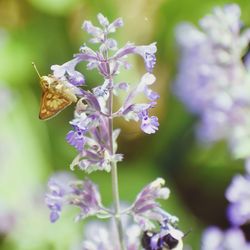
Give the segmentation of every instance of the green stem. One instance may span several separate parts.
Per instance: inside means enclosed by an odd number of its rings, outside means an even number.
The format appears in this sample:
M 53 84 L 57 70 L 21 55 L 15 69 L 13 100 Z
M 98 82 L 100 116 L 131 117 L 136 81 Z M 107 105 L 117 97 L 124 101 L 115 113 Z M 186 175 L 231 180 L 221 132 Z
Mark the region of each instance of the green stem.
M 111 165 L 112 186 L 112 192 L 114 205 L 115 215 L 114 214 L 118 235 L 119 236 L 120 248 L 121 250 L 125 250 L 126 249 L 124 241 L 122 224 L 121 220 L 120 207 L 119 190 L 118 179 L 118 174 L 117 167 L 116 163 L 112 162 Z M 111 78 L 110 81 L 109 96 L 108 105 L 109 119 L 108 124 L 109 130 L 109 134 L 110 152 L 112 156 L 114 154 L 113 139 L 113 119 L 112 115 L 113 103 L 113 95 L 112 88 L 113 82 Z

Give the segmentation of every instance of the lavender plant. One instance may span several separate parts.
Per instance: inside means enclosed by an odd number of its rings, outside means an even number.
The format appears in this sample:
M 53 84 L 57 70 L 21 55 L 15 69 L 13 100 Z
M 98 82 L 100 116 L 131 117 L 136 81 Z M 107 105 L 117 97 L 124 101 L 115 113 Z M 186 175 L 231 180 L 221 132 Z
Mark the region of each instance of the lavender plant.
M 200 21 L 200 30 L 190 24 L 184 23 L 177 27 L 177 41 L 181 49 L 181 57 L 178 76 L 176 80 L 175 92 L 190 111 L 200 117 L 200 122 L 198 126 L 197 133 L 200 140 L 207 142 L 214 142 L 223 139 L 227 141 L 234 157 L 239 158 L 246 158 L 250 156 L 249 112 L 250 104 L 250 94 L 249 96 L 250 83 L 249 72 L 250 74 L 249 62 L 248 45 L 250 41 L 250 29 L 246 28 L 240 18 L 241 12 L 239 6 L 235 4 L 227 5 L 223 8 L 218 7 L 214 9 L 213 13 L 206 16 Z
M 192 113 L 197 114 L 200 118 L 200 122 L 197 130 L 198 138 L 206 142 L 215 142 L 224 138 L 228 143 L 233 157 L 240 158 L 245 160 L 247 173 L 245 176 L 237 175 L 233 178 L 232 182 L 226 191 L 226 197 L 230 203 L 228 210 L 228 217 L 233 227 L 224 232 L 215 227 L 209 228 L 204 232 L 202 250 L 217 250 L 230 249 L 234 250 L 243 249 L 250 249 L 250 243 L 246 241 L 244 234 L 239 227 L 250 222 L 250 212 L 249 205 L 250 197 L 248 188 L 250 184 L 249 171 L 250 141 L 250 122 L 249 118 L 250 104 L 250 70 L 249 57 L 250 29 L 246 27 L 240 19 L 241 11 L 238 5 L 234 4 L 224 6 L 224 8 L 216 7 L 212 13 L 204 17 L 200 22 L 200 29 L 195 28 L 192 24 L 182 24 L 177 29 L 177 40 L 181 48 L 182 53 L 179 70 L 179 74 L 176 81 L 175 91 L 178 96 Z
M 82 250 L 131 250 L 140 249 L 140 239 L 144 233 L 143 248 L 149 250 L 172 249 L 182 249 L 181 240 L 184 234 L 176 228 L 178 219 L 163 210 L 157 200 L 169 198 L 170 190 L 164 186 L 165 182 L 162 178 L 158 178 L 143 188 L 131 205 L 121 209 L 119 193 L 117 163 L 123 161 L 123 155 L 117 152 L 117 139 L 120 133 L 120 129 L 113 129 L 113 120 L 118 117 L 139 122 L 142 131 L 147 134 L 154 134 L 158 129 L 159 125 L 158 118 L 150 115 L 150 111 L 156 104 L 159 95 L 151 89 L 156 79 L 152 72 L 156 62 L 155 54 L 157 50 L 156 43 L 138 46 L 129 42 L 119 49 L 117 41 L 109 36 L 124 24 L 121 17 L 110 23 L 108 19 L 101 14 L 97 14 L 100 27 L 95 26 L 89 21 L 85 21 L 82 27 L 91 37 L 89 42 L 95 44 L 99 47 L 96 51 L 84 44 L 80 47 L 80 52 L 75 55 L 73 59 L 61 65 L 51 65 L 52 75 L 40 77 L 43 90 L 43 95 L 40 115 L 40 119 L 46 119 L 56 114 L 71 103 L 76 103 L 74 117 L 70 123 L 72 127 L 66 137 L 67 142 L 76 149 L 77 155 L 70 165 L 71 170 L 78 168 L 88 174 L 94 171 L 104 171 L 111 172 L 112 180 L 112 191 L 113 203 L 111 208 L 103 205 L 98 186 L 89 179 L 77 180 L 72 176 L 64 174 L 55 175 L 49 181 L 48 186 L 49 190 L 46 196 L 46 202 L 50 211 L 50 222 L 56 222 L 60 217 L 64 207 L 68 205 L 78 207 L 80 213 L 74 218 L 78 221 L 90 216 L 95 216 L 100 219 L 106 219 L 111 218 L 111 224 L 91 224 L 85 228 L 87 238 L 82 245 Z M 144 61 L 147 73 L 142 76 L 136 87 L 132 88 L 126 81 L 117 82 L 116 77 L 122 69 L 129 69 L 130 65 L 127 59 L 128 55 L 140 55 Z M 103 82 L 92 89 L 86 90 L 84 75 L 75 69 L 80 62 L 87 62 L 87 70 L 96 70 L 103 78 Z M 116 111 L 113 106 L 114 97 L 119 98 L 125 93 L 126 96 L 122 104 Z M 141 95 L 148 100 L 141 104 L 136 98 Z M 100 232 L 98 236 L 93 238 L 96 232 Z M 159 232 L 151 231 L 157 227 Z M 125 218 L 129 216 L 130 220 Z

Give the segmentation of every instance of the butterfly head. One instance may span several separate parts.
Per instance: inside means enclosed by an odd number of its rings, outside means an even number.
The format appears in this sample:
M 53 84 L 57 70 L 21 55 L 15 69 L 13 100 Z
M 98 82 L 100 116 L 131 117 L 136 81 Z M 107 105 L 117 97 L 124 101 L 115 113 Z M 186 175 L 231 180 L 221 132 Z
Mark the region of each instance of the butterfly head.
M 49 89 L 49 87 L 50 87 L 52 83 L 56 81 L 55 77 L 51 75 L 45 76 L 41 76 L 34 62 L 32 62 L 32 64 L 37 74 L 40 79 L 40 83 L 43 90 Z
M 43 89 L 49 89 L 53 82 L 54 83 L 56 81 L 55 77 L 51 76 L 53 75 L 50 75 L 46 76 L 41 76 L 40 79 L 40 83 Z

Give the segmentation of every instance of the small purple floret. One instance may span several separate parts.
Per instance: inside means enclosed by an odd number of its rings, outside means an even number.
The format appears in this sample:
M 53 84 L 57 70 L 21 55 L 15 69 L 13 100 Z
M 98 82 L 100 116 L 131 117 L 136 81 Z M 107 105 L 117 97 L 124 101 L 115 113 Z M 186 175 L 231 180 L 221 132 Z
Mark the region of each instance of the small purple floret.
M 86 132 L 86 130 L 83 130 L 76 126 L 74 126 L 74 130 L 72 130 L 67 134 L 66 139 L 69 144 L 76 148 L 79 152 L 83 150 L 83 147 L 85 142 L 85 138 L 84 136 Z
M 142 115 L 141 113 L 141 128 L 145 133 L 150 134 L 155 133 L 159 126 L 158 118 L 155 116 L 153 116 L 149 117 L 147 113 L 143 113 Z

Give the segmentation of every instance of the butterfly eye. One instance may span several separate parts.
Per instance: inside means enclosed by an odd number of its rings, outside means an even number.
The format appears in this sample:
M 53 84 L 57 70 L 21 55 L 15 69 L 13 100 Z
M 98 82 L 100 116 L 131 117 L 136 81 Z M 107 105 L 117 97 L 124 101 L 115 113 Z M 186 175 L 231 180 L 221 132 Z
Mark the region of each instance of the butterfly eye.
M 48 81 L 44 80 L 41 82 L 41 83 L 43 87 L 48 88 L 49 88 L 49 84 Z

